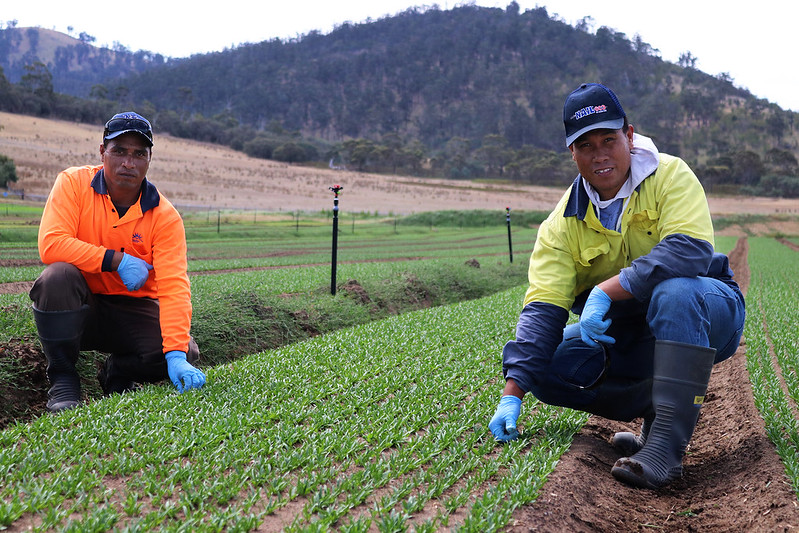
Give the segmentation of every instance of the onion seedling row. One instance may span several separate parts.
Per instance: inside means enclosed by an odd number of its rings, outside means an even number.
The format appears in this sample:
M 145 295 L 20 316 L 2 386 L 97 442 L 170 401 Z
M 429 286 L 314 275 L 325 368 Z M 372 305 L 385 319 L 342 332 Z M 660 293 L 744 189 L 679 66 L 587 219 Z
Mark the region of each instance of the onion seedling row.
M 773 239 L 761 238 L 749 238 L 749 265 L 751 277 L 747 295 L 747 318 L 745 331 L 747 363 L 755 402 L 765 422 L 766 430 L 785 466 L 786 472 L 794 491 L 799 495 L 799 404 L 799 382 L 797 378 L 799 355 L 799 345 L 796 334 L 797 310 L 799 306 L 799 279 L 796 266 L 799 253 Z
M 501 346 L 512 337 L 524 289 L 518 288 L 479 300 L 412 313 L 347 329 L 275 350 L 263 352 L 208 370 L 208 384 L 202 390 L 180 395 L 163 385 L 151 385 L 133 394 L 113 396 L 58 416 L 43 416 L 29 424 L 17 424 L 0 433 L 0 525 L 27 525 L 36 530 L 248 530 L 265 527 L 297 531 L 321 531 L 331 528 L 348 531 L 452 528 L 467 531 L 497 531 L 507 524 L 514 509 L 535 499 L 545 479 L 586 418 L 578 412 L 546 406 L 528 399 L 519 422 L 523 438 L 509 445 L 497 445 L 486 428 L 500 394 Z
M 411 259 L 420 258 L 460 258 L 485 257 L 490 261 L 494 256 L 503 261 L 508 258 L 508 248 L 507 237 L 501 228 L 469 228 L 462 230 L 448 229 L 435 232 L 404 234 L 387 237 L 383 235 L 376 237 L 353 235 L 338 238 L 338 261 L 342 263 L 365 261 Z M 273 238 L 259 233 L 259 237 L 231 238 L 227 236 L 211 241 L 200 241 L 188 240 L 188 268 L 190 273 L 259 268 L 270 268 L 316 264 L 329 266 L 331 257 L 331 238 L 329 234 L 324 236 L 297 236 L 291 241 Z M 44 270 L 42 265 L 0 268 L 0 283 L 32 281 Z M 536 230 L 528 229 L 514 230 L 516 252 L 523 262 L 532 249 Z M 39 259 L 35 243 L 29 243 L 27 248 L 17 245 L 14 249 L 14 256 L 25 256 L 26 260 Z

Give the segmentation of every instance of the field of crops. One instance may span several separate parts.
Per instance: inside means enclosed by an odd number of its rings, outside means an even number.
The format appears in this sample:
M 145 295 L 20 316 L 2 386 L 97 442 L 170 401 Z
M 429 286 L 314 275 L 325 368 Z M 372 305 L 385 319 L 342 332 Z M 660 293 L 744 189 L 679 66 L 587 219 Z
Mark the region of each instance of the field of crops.
M 773 239 L 755 238 L 750 240 L 749 266 L 752 273 L 747 299 L 748 307 L 747 326 L 745 332 L 747 344 L 747 366 L 753 386 L 755 402 L 765 421 L 767 432 L 782 459 L 794 491 L 799 495 L 799 355 L 799 338 L 796 333 L 799 316 L 799 271 L 796 266 L 799 259 L 799 253 Z
M 0 433 L 1 524 L 20 523 L 44 529 L 68 526 L 79 532 L 116 527 L 145 532 L 157 525 L 170 525 L 176 530 L 215 530 L 246 531 L 266 520 L 279 522 L 288 531 L 325 531 L 332 523 L 346 531 L 401 531 L 412 525 L 420 532 L 458 523 L 470 531 L 490 531 L 506 524 L 515 507 L 535 499 L 538 488 L 585 418 L 581 414 L 527 402 L 524 438 L 508 447 L 497 446 L 485 428 L 499 395 L 497 379 L 502 344 L 511 336 L 522 291 L 517 289 L 476 301 L 412 313 L 334 333 L 209 370 L 209 385 L 197 393 L 180 395 L 163 386 L 147 386 L 143 392 L 104 400 L 59 416 L 46 416 Z
M 486 428 L 501 392 L 501 348 L 513 335 L 524 289 L 524 269 L 536 230 L 519 226 L 513 233 L 515 257 L 512 288 L 481 298 L 365 322 L 207 368 L 208 386 L 181 396 L 165 385 L 148 385 L 136 393 L 101 399 L 69 412 L 13 425 L 0 432 L 0 527 L 41 531 L 251 531 L 498 531 L 507 526 L 515 509 L 538 498 L 540 489 L 588 416 L 526 399 L 520 420 L 523 438 L 508 445 L 496 445 Z M 195 315 L 205 324 L 229 310 L 223 306 L 231 293 L 276 300 L 296 294 L 328 303 L 327 312 L 354 312 L 334 305 L 350 297 L 346 294 L 330 295 L 330 220 L 286 221 L 269 233 L 257 220 L 217 231 L 209 215 L 203 224 L 187 224 Z M 797 307 L 796 252 L 772 238 L 751 238 L 749 260 L 752 273 L 748 296 L 747 355 L 756 400 L 794 486 L 799 491 L 797 344 L 794 333 Z M 460 270 L 467 259 L 478 258 L 483 265 L 509 262 L 506 227 L 462 224 L 404 226 L 393 221 L 368 220 L 342 226 L 339 238 L 340 280 L 355 279 L 367 289 L 412 272 L 451 270 L 459 275 L 489 276 L 483 269 Z M 14 312 L 0 316 L 0 339 L 32 333 L 32 320 Z M 31 242 L 0 243 L 2 256 L 21 262 L 36 255 Z M 41 266 L 0 267 L 0 282 L 31 280 Z M 0 295 L 0 307 L 19 311 L 28 305 L 25 294 Z M 726 252 L 733 248 L 735 238 L 719 237 L 716 248 Z

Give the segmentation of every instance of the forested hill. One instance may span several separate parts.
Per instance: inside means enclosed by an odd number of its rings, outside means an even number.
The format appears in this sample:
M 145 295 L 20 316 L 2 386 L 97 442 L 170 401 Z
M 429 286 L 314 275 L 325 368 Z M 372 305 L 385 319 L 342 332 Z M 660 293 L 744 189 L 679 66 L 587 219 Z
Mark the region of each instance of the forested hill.
M 16 82 L 35 71 L 37 66 L 45 66 L 52 77 L 53 90 L 77 96 L 89 96 L 92 92 L 92 88 L 103 80 L 123 76 L 167 63 L 168 59 L 161 55 L 145 51 L 131 52 L 117 42 L 113 49 L 95 46 L 95 38 L 83 31 L 76 37 L 48 29 L 32 27 L 18 28 L 15 22 L 9 22 L 7 28 L 0 31 L 0 65 L 7 79 Z
M 696 59 L 687 54 L 681 66 L 666 62 L 645 42 L 604 27 L 591 32 L 553 19 L 543 7 L 522 12 L 513 2 L 506 9 L 465 6 L 449 10 L 415 9 L 369 23 L 343 25 L 326 35 L 313 33 L 289 42 L 275 40 L 208 55 L 149 71 L 123 81 L 134 101 L 151 101 L 156 108 L 198 112 L 208 118 L 224 112 L 244 124 L 261 128 L 277 121 L 283 128 L 332 141 L 362 137 L 375 140 L 396 133 L 404 140 L 417 139 L 428 149 L 441 149 L 454 139 L 463 138 L 479 146 L 487 135 L 501 135 L 511 148 L 526 146 L 563 151 L 561 105 L 568 92 L 584 81 L 601 81 L 616 90 L 638 130 L 655 137 L 662 150 L 695 159 L 747 148 L 763 154 L 770 148 L 793 148 L 782 144 L 792 132 L 794 115 L 735 87 L 728 75 L 711 76 L 693 68 Z
M 136 74 L 97 81 L 93 96 L 99 103 L 129 105 L 153 117 L 158 130 L 202 140 L 225 143 L 253 155 L 292 161 L 334 159 L 352 168 L 459 177 L 508 177 L 534 182 L 564 182 L 574 174 L 564 146 L 561 111 L 565 96 L 582 82 L 600 81 L 615 89 L 637 131 L 653 137 L 661 151 L 678 155 L 701 167 L 706 180 L 756 187 L 767 174 L 797 178 L 795 115 L 736 86 L 727 73 L 711 75 L 695 69 L 697 59 L 686 50 L 678 65 L 661 60 L 659 52 L 635 35 L 631 37 L 604 26 L 594 30 L 588 17 L 575 27 L 550 16 L 544 7 L 523 11 L 512 1 L 505 9 L 465 6 L 443 11 L 436 6 L 412 9 L 368 23 L 342 24 L 328 34 L 316 32 L 288 41 L 272 40 L 156 65 L 150 63 Z

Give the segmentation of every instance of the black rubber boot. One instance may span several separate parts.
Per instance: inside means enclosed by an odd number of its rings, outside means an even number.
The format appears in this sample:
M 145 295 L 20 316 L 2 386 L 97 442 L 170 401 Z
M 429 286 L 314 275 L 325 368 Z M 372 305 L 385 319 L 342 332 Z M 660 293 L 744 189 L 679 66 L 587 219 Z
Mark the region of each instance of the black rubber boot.
M 649 417 L 645 417 L 642 423 L 640 434 L 636 434 L 631 432 L 617 432 L 611 439 L 611 445 L 625 456 L 628 457 L 638 452 L 644 445 L 652 425 L 653 416 Z
M 112 354 L 107 357 L 105 361 L 98 369 L 97 378 L 100 385 L 103 391 L 104 395 L 110 395 L 115 393 L 122 394 L 136 390 L 141 387 L 129 378 L 117 375 L 114 372 L 113 358 L 116 357 Z
M 715 357 L 715 349 L 669 341 L 656 341 L 654 357 L 654 376 L 652 388 L 652 401 L 655 411 L 655 417 L 643 447 L 632 456 L 619 459 L 612 469 L 612 475 L 621 481 L 637 487 L 657 489 L 682 476 L 682 460 L 698 419 L 700 408 L 703 402 Z
M 56 412 L 76 407 L 80 402 L 80 379 L 75 367 L 80 351 L 80 342 L 84 321 L 89 308 L 85 306 L 77 311 L 43 311 L 33 308 L 34 317 L 40 341 L 48 363 L 46 371 L 51 387 L 48 393 L 47 409 L 51 412 Z

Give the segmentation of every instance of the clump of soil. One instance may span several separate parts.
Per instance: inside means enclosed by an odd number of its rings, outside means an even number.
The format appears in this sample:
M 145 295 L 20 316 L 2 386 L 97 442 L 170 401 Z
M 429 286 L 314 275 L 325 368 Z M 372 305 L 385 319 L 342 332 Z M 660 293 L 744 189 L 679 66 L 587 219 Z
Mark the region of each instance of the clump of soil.
M 366 290 L 359 284 L 357 280 L 349 279 L 342 287 L 342 289 L 347 292 L 350 296 L 358 302 L 362 304 L 367 304 L 371 303 L 371 299 L 368 294 Z
M 0 380 L 0 398 L 2 402 L 0 409 L 0 430 L 18 419 L 28 418 L 32 412 L 40 413 L 44 411 L 47 398 L 46 392 L 49 387 L 46 375 L 46 364 L 45 359 L 38 346 L 33 343 L 32 339 L 13 339 L 7 343 L 0 343 L 0 366 L 4 371 L 13 376 L 6 379 Z
M 609 472 L 620 455 L 611 447 L 609 440 L 616 431 L 639 431 L 641 420 L 626 424 L 593 416 L 575 438 L 569 451 L 564 455 L 542 489 L 538 501 L 515 512 L 513 525 L 507 529 L 513 532 L 663 531 L 668 532 L 702 531 L 725 532 L 730 531 L 769 532 L 786 531 L 798 527 L 797 497 L 792 490 L 774 446 L 767 438 L 763 421 L 755 406 L 746 366 L 745 340 L 734 356 L 714 367 L 704 407 L 683 463 L 685 473 L 681 479 L 658 491 L 631 488 L 615 480 Z M 747 241 L 742 237 L 730 255 L 731 264 L 744 294 L 748 288 Z

